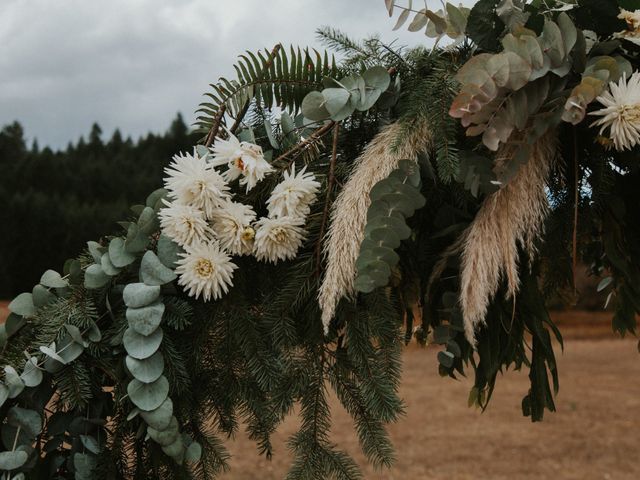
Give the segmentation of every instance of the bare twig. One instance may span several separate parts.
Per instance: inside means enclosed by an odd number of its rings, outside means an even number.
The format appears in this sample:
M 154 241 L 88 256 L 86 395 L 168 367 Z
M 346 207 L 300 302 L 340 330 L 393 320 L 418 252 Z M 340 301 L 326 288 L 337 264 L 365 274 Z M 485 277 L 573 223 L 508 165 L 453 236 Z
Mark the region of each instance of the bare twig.
M 316 268 L 316 274 L 319 275 L 321 271 L 321 266 L 322 244 L 327 224 L 332 194 L 335 182 L 335 166 L 337 158 L 337 150 L 340 122 L 334 124 L 333 131 L 333 139 L 331 159 L 329 167 L 328 178 L 326 193 L 325 202 L 316 249 L 316 259 L 317 263 Z
M 208 134 L 204 144 L 205 147 L 210 147 L 214 142 L 220 128 L 221 123 L 223 117 L 226 110 L 226 104 L 223 104 L 218 111 L 215 116 L 213 125 Z
M 276 158 L 272 163 L 275 164 L 295 154 L 302 152 L 306 148 L 317 141 L 327 133 L 337 124 L 332 121 L 315 130 L 307 139 L 300 142 L 293 147 Z

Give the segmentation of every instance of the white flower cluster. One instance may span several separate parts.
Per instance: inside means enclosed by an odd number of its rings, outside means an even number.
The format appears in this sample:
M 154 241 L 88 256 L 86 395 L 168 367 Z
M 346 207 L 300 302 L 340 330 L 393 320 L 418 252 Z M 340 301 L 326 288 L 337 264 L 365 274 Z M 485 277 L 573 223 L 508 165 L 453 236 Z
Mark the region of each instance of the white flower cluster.
M 230 133 L 227 140 L 219 139 L 211 150 L 213 158 L 209 161 L 197 153 L 176 155 L 169 167 L 165 169 L 165 187 L 169 193 L 170 201 L 166 201 L 159 214 L 161 227 L 164 234 L 185 249 L 177 263 L 178 282 L 192 297 L 215 300 L 225 295 L 233 284 L 233 273 L 237 266 L 232 260 L 233 255 L 253 255 L 257 260 L 275 263 L 279 261 L 294 258 L 305 237 L 304 223 L 320 187 L 313 174 L 302 169 L 297 175 L 294 164 L 290 172 L 284 172 L 284 180 L 275 187 L 267 201 L 268 216 L 256 221 L 256 214 L 251 206 L 234 201 L 228 183 L 236 179 L 249 191 L 275 169 L 266 161 L 259 145 L 241 142 Z M 228 167 L 221 173 L 216 170 L 219 165 Z
M 598 141 L 607 148 L 613 147 L 618 151 L 630 150 L 640 144 L 640 72 L 633 72 L 629 78 L 625 72 L 617 82 L 610 82 L 608 87 L 596 100 L 604 107 L 590 113 L 590 115 L 600 117 L 590 125 L 600 127 Z M 640 46 L 640 10 L 630 11 L 621 8 L 618 18 L 625 21 L 627 29 L 613 35 L 617 38 L 622 38 Z
M 591 125 L 600 127 L 600 135 L 604 135 L 608 132 L 607 141 L 613 144 L 614 148 L 619 151 L 629 150 L 640 143 L 640 72 L 634 72 L 628 80 L 625 73 L 618 83 L 611 82 L 607 91 L 597 98 L 598 102 L 602 104 L 604 108 L 591 112 L 590 115 L 602 117 Z

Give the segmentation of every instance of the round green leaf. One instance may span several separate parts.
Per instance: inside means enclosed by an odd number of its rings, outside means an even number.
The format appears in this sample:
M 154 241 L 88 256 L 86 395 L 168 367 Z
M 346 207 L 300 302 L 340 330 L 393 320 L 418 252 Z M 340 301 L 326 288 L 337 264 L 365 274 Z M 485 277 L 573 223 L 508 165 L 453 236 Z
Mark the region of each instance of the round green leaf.
M 150 304 L 156 301 L 160 294 L 160 286 L 149 286 L 142 283 L 133 283 L 125 286 L 123 293 L 123 297 L 126 307 L 139 308 Z
M 6 333 L 10 337 L 26 324 L 26 320 L 22 317 L 12 312 L 6 319 L 5 323 Z
M 65 364 L 69 364 L 75 360 L 83 353 L 84 349 L 83 345 L 75 342 L 70 335 L 66 334 L 58 343 L 58 348 L 57 353 L 60 358 L 62 358 Z
M 8 398 L 9 393 L 9 389 L 8 388 L 4 383 L 0 383 L 0 407 L 2 407 Z
M 391 79 L 387 69 L 381 66 L 375 66 L 368 69 L 362 74 L 362 78 L 364 79 L 365 83 L 368 87 L 375 88 L 381 91 L 385 91 L 389 86 Z
M 35 387 L 39 385 L 42 381 L 43 377 L 42 371 L 37 367 L 38 360 L 36 357 L 32 357 L 26 361 L 21 376 L 22 380 L 27 387 Z
M 20 427 L 22 432 L 30 438 L 33 439 L 42 432 L 42 418 L 36 411 L 15 406 L 9 410 L 7 417 L 7 423 L 12 426 L 16 427 Z
M 82 267 L 80 262 L 76 259 L 68 259 L 64 265 L 64 272 L 68 277 L 69 282 L 74 285 L 80 284 L 82 280 Z
M 141 360 L 149 357 L 157 351 L 162 341 L 163 333 L 161 328 L 156 329 L 151 335 L 147 336 L 142 335 L 136 332 L 132 328 L 128 328 L 124 333 L 123 338 L 123 344 L 128 354 L 134 358 Z
M 168 396 L 163 403 L 157 408 L 151 411 L 146 412 L 144 411 L 140 411 L 140 415 L 149 426 L 155 430 L 162 431 L 168 428 L 173 418 L 173 404 L 171 399 Z
M 149 426 L 147 430 L 150 438 L 162 446 L 166 446 L 170 445 L 175 442 L 179 435 L 179 426 L 176 417 L 172 415 L 169 425 L 166 429 L 162 430 L 157 430 Z
M 68 281 L 62 278 L 58 272 L 51 270 L 47 270 L 42 276 L 40 280 L 40 284 L 46 287 L 51 288 L 64 288 L 68 286 Z
M 181 251 L 180 246 L 165 235 L 161 234 L 158 240 L 157 245 L 157 255 L 160 261 L 167 267 L 171 269 L 175 268 L 175 264 L 179 259 L 178 255 Z
M 325 98 L 321 92 L 313 91 L 307 94 L 303 100 L 301 106 L 302 112 L 307 119 L 314 121 L 321 121 L 329 118 L 330 114 L 325 106 Z
M 86 269 L 85 274 L 84 283 L 86 288 L 91 289 L 97 289 L 102 287 L 106 285 L 110 280 L 110 276 L 105 273 L 102 268 L 100 264 L 92 264 Z
M 83 339 L 82 334 L 77 326 L 68 324 L 63 325 L 73 340 L 77 343 L 81 345 L 86 348 L 88 346 L 88 342 L 87 341 Z
M 382 217 L 388 217 L 393 216 L 404 220 L 405 215 L 400 211 L 391 207 L 386 201 L 380 200 L 375 200 L 371 205 L 368 210 L 367 215 L 367 221 L 371 221 L 375 218 Z
M 383 246 L 388 248 L 395 249 L 400 246 L 401 241 L 398 235 L 392 230 L 385 228 L 378 228 L 370 231 L 367 237 L 377 244 L 377 246 Z
M 396 217 L 392 216 L 390 217 L 379 217 L 368 222 L 365 228 L 365 235 L 368 235 L 371 231 L 379 228 L 393 230 L 396 235 L 402 240 L 408 239 L 411 234 L 411 229 L 407 226 L 405 221 Z
M 147 383 L 155 382 L 162 374 L 164 370 L 164 358 L 161 352 L 157 351 L 153 356 L 140 360 L 127 355 L 125 360 L 127 368 L 133 377 L 142 382 Z
M 29 437 L 28 433 L 22 430 L 18 431 L 18 427 L 8 424 L 3 424 L 0 430 L 0 435 L 2 439 L 2 442 L 6 449 L 12 450 L 14 442 L 18 445 L 27 445 L 31 443 L 33 439 Z M 16 441 L 16 436 L 18 437 L 17 442 Z
M 202 453 L 202 447 L 199 443 L 194 441 L 187 448 L 185 454 L 185 461 L 192 463 L 196 463 L 200 460 Z
M 155 232 L 159 226 L 158 222 L 158 218 L 156 213 L 152 207 L 146 206 L 141 213 L 139 218 L 137 224 L 141 232 L 145 234 L 149 235 Z
M 264 126 L 267 137 L 272 148 L 276 149 L 280 149 L 280 146 L 276 138 L 274 131 L 273 126 L 268 118 L 265 118 L 264 122 Z
M 390 208 L 401 213 L 406 216 L 410 216 L 414 214 L 415 208 L 412 199 L 403 194 L 399 193 L 393 193 L 384 195 L 381 199 L 389 204 Z
M 328 112 L 333 116 L 342 110 L 349 101 L 350 97 L 350 92 L 342 88 L 325 88 L 322 92 L 325 102 L 325 107 Z
M 384 261 L 386 263 L 391 266 L 396 265 L 399 261 L 399 255 L 393 250 L 389 248 L 385 247 L 375 247 L 369 250 L 373 256 L 378 260 Z
M 141 231 L 140 227 L 135 223 L 130 223 L 127 228 L 127 236 L 125 242 L 125 250 L 130 253 L 139 253 L 145 250 L 150 241 L 150 239 L 148 235 Z
M 185 447 L 181 437 L 179 435 L 176 439 L 172 444 L 165 446 L 160 447 L 164 453 L 171 457 L 175 461 L 180 464 L 183 460 L 185 452 Z
M 56 345 L 54 341 L 50 346 L 41 346 L 40 345 L 39 350 L 50 358 L 62 364 L 66 363 L 65 362 L 63 358 L 58 354 L 56 350 Z
M 147 336 L 153 333 L 160 326 L 165 309 L 165 305 L 159 301 L 155 303 L 141 308 L 128 308 L 126 311 L 126 317 L 129 323 L 129 326 L 136 332 L 142 335 Z
M 406 197 L 411 203 L 414 210 L 421 208 L 425 205 L 426 201 L 416 188 L 406 183 L 402 184 L 395 184 L 395 192 L 400 194 Z
M 168 194 L 168 190 L 161 188 L 156 190 L 149 195 L 146 200 L 146 206 L 153 208 L 164 198 L 166 198 Z
M 96 323 L 92 321 L 91 320 L 90 326 L 87 333 L 87 338 L 92 342 L 98 342 L 102 339 L 102 335 L 100 330 Z
M 14 470 L 19 468 L 23 466 L 26 462 L 28 458 L 28 454 L 24 451 L 17 450 L 15 451 L 10 451 L 0 452 L 0 469 L 5 470 Z
M 391 273 L 390 268 L 388 264 L 382 261 L 373 261 L 368 264 L 359 274 L 367 276 L 373 280 L 376 286 L 385 286 L 388 282 Z
M 373 202 L 380 199 L 383 195 L 395 192 L 394 186 L 394 182 L 389 181 L 386 179 L 375 184 L 369 193 L 369 196 Z
M 116 268 L 111 261 L 110 257 L 108 252 L 106 252 L 102 255 L 100 264 L 102 268 L 103 272 L 110 276 L 115 276 L 120 273 L 120 269 Z
M 358 272 L 362 271 L 369 263 L 377 259 L 371 254 L 370 250 L 365 250 L 361 249 L 360 253 L 356 261 L 355 267 Z
M 155 382 L 149 383 L 145 383 L 135 379 L 131 380 L 127 387 L 127 392 L 133 404 L 143 411 L 149 411 L 157 409 L 164 402 L 168 395 L 169 391 L 169 383 L 165 376 L 160 376 Z
M 376 287 L 376 285 L 373 279 L 366 275 L 358 275 L 355 281 L 354 286 L 357 291 L 364 293 L 370 293 L 374 291 Z
M 112 264 L 117 268 L 122 268 L 127 266 L 134 262 L 136 257 L 130 253 L 125 250 L 125 244 L 124 239 L 117 237 L 113 238 L 109 244 L 109 254 Z
M 373 107 L 380 97 L 382 93 L 382 91 L 376 88 L 368 88 L 365 93 L 362 97 L 360 102 L 357 104 L 356 108 L 360 111 L 366 111 Z
M 75 470 L 75 480 L 90 480 L 94 478 L 94 474 L 93 472 L 96 466 L 97 462 L 95 455 L 84 453 L 76 453 L 73 457 L 73 463 Z
M 80 435 L 80 439 L 83 446 L 89 451 L 95 454 L 100 454 L 101 449 L 97 441 L 94 437 L 87 435 Z
M 106 252 L 106 248 L 102 246 L 98 243 L 94 241 L 88 241 L 87 244 L 89 252 L 93 258 L 95 263 L 100 263 L 103 253 Z
M 21 293 L 8 306 L 9 310 L 17 315 L 28 317 L 34 316 L 37 310 L 35 306 L 33 301 L 33 297 L 31 293 Z
M 7 365 L 4 367 L 5 377 L 5 383 L 8 388 L 8 398 L 15 398 L 24 390 L 25 386 L 23 381 L 12 366 Z
M 38 308 L 45 306 L 54 301 L 55 301 L 56 297 L 50 290 L 41 285 L 36 285 L 33 289 L 32 294 L 32 298 L 34 305 Z
M 142 280 L 146 285 L 155 286 L 160 286 L 171 282 L 177 278 L 177 277 L 173 270 L 166 267 L 152 251 L 147 251 L 143 256 L 140 268 L 140 275 Z

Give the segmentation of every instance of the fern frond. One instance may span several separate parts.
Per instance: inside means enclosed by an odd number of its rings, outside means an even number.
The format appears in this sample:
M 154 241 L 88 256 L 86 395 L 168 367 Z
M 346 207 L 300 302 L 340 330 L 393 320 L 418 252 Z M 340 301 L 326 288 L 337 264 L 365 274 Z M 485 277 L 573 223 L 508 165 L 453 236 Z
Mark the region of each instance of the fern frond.
M 277 106 L 291 112 L 297 112 L 305 96 L 308 92 L 321 87 L 323 76 L 336 77 L 338 72 L 334 56 L 326 52 L 290 47 L 288 51 L 279 43 L 272 51 L 266 50 L 255 53 L 248 51 L 239 57 L 238 63 L 234 67 L 238 79 L 230 80 L 222 78 L 215 84 L 211 84 L 212 90 L 204 95 L 210 100 L 200 104 L 199 113 L 195 125 L 202 132 L 208 131 L 216 122 L 216 117 L 224 105 L 224 115 L 237 119 L 245 114 L 247 106 L 253 101 L 267 109 Z

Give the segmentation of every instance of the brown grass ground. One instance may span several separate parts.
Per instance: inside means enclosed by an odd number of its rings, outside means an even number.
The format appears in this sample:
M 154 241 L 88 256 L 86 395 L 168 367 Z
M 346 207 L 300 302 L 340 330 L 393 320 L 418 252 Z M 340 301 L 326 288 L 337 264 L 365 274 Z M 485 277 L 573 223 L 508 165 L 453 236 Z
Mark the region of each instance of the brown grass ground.
M 557 413 L 546 413 L 544 422 L 533 424 L 521 414 L 520 401 L 528 389 L 528 379 L 525 372 L 509 372 L 500 379 L 488 410 L 483 413 L 467 407 L 467 398 L 472 382 L 468 378 L 458 381 L 439 377 L 437 371 L 436 348 L 407 348 L 404 357 L 404 372 L 401 393 L 407 405 L 407 415 L 388 429 L 397 451 L 397 462 L 392 470 L 376 471 L 367 464 L 359 448 L 351 420 L 334 397 L 330 400 L 334 416 L 332 433 L 333 440 L 357 459 L 367 480 L 464 480 L 468 479 L 509 480 L 560 479 L 593 480 L 600 479 L 623 480 L 640 479 L 640 380 L 640 360 L 634 339 L 621 340 L 611 335 L 610 316 L 579 312 L 559 318 L 566 342 L 564 354 L 557 352 L 562 387 L 556 400 Z M 297 419 L 291 416 L 274 435 L 275 456 L 271 461 L 257 457 L 255 445 L 242 433 L 227 445 L 233 456 L 230 472 L 221 477 L 226 480 L 272 480 L 284 478 L 291 458 L 286 450 L 285 441 L 297 429 Z
M 333 440 L 355 457 L 362 466 L 366 480 L 463 480 L 470 479 L 509 480 L 559 479 L 592 480 L 600 479 L 623 480 L 640 479 L 640 380 L 640 360 L 634 339 L 619 340 L 610 333 L 609 315 L 576 312 L 558 317 L 566 341 L 564 354 L 557 352 L 561 379 L 561 391 L 556 399 L 557 413 L 546 413 L 544 422 L 533 424 L 521 414 L 520 403 L 529 386 L 525 372 L 509 372 L 500 379 L 488 410 L 483 413 L 467 407 L 466 401 L 471 382 L 468 378 L 457 381 L 441 378 L 437 374 L 436 348 L 407 348 L 404 358 L 404 373 L 401 393 L 407 405 L 407 415 L 388 428 L 397 451 L 397 463 L 391 471 L 376 471 L 367 465 L 358 445 L 350 418 L 341 408 L 335 398 L 331 399 L 334 415 Z M 286 438 L 297 430 L 297 419 L 291 416 L 274 435 L 275 455 L 272 462 L 257 456 L 255 445 L 242 433 L 226 443 L 232 454 L 231 471 L 221 477 L 225 480 L 272 480 L 284 478 L 291 459 L 285 447 Z M 0 318 L 3 318 L 3 305 L 0 305 Z

